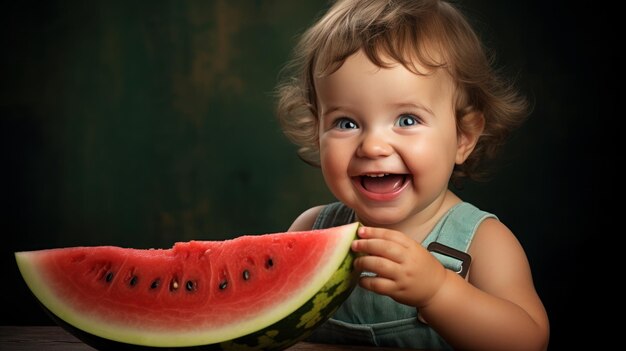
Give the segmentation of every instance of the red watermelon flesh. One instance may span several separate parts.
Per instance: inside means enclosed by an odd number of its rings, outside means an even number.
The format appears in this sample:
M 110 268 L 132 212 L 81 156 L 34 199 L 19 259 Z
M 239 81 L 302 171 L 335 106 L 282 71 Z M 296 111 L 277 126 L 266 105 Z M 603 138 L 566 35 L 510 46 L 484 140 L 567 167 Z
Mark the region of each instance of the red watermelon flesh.
M 23 276 L 29 287 L 44 306 L 64 322 L 99 337 L 125 343 L 160 347 L 169 346 L 177 347 L 210 344 L 238 338 L 268 326 L 286 317 L 312 298 L 339 268 L 349 252 L 358 224 L 354 224 L 322 230 L 245 236 L 225 241 L 194 241 L 177 243 L 170 249 L 135 249 L 106 246 L 62 248 L 16 253 L 16 258 Z

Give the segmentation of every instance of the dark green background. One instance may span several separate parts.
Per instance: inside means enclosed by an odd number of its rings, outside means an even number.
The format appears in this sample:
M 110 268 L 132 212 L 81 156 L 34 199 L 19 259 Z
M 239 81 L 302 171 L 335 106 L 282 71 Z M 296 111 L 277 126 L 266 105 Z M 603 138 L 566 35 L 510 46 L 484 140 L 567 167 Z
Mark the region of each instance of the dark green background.
M 273 114 L 275 100 L 272 95 L 279 70 L 287 59 L 296 37 L 328 3 L 324 1 L 50 1 L 13 2 L 3 5 L 1 54 L 2 66 L 0 105 L 2 189 L 2 272 L 4 278 L 2 324 L 50 324 L 20 279 L 12 255 L 14 251 L 66 246 L 107 244 L 137 247 L 169 247 L 174 241 L 223 239 L 240 235 L 284 231 L 303 209 L 332 200 L 317 170 L 300 162 L 293 147 L 282 135 Z M 578 345 L 594 342 L 579 332 L 584 327 L 573 318 L 594 287 L 593 282 L 577 283 L 588 261 L 586 246 L 596 212 L 594 175 L 601 165 L 595 156 L 597 138 L 596 121 L 614 112 L 608 103 L 616 92 L 604 90 L 607 48 L 604 15 L 564 1 L 461 1 L 489 46 L 497 51 L 497 64 L 516 79 L 535 104 L 530 120 L 513 136 L 497 166 L 494 180 L 485 184 L 468 184 L 460 196 L 497 215 L 518 235 L 529 256 L 538 288 L 552 321 L 552 350 L 575 340 Z

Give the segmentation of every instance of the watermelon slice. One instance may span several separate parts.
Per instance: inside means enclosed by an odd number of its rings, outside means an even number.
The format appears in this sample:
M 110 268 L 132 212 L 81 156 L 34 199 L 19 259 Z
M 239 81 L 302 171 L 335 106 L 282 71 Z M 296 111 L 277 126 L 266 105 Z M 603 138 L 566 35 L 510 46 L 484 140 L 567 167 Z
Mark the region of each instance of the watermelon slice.
M 350 248 L 359 224 L 352 224 L 321 230 L 242 236 L 228 241 L 194 241 L 177 243 L 170 249 L 135 249 L 110 246 L 78 247 L 19 252 L 15 254 L 20 271 L 29 288 L 43 306 L 59 324 L 91 346 L 102 349 L 180 348 L 242 350 L 248 349 L 281 350 L 307 337 L 313 329 L 329 318 L 350 293 L 358 278 L 352 267 L 353 255 Z

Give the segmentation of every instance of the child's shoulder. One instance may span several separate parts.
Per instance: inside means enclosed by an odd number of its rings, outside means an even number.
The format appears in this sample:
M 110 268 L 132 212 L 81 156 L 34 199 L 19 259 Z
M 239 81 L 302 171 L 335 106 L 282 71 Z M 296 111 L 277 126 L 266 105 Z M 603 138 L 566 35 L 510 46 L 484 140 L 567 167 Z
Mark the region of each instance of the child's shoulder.
M 480 254 L 483 250 L 489 252 L 500 249 L 505 249 L 508 247 L 517 248 L 521 249 L 521 246 L 514 234 L 506 225 L 496 218 L 487 218 L 481 222 L 476 231 L 470 250 Z
M 325 206 L 321 204 L 320 206 L 316 206 L 308 209 L 301 213 L 294 221 L 290 227 L 288 231 L 306 231 L 312 229 L 317 218 L 322 210 Z
M 528 276 L 528 261 L 524 249 L 512 231 L 504 224 L 496 218 L 486 218 L 478 227 L 469 250 L 472 260 L 471 274 L 473 279 L 484 277 L 500 277 L 499 281 L 514 281 L 516 277 L 521 277 Z

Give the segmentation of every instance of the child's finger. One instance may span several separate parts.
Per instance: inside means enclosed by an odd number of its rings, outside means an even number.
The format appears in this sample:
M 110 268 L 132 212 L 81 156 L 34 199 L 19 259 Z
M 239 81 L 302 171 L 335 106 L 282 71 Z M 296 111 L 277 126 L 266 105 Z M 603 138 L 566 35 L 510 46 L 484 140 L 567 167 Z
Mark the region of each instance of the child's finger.
M 384 228 L 368 227 L 363 226 L 358 229 L 358 236 L 363 239 L 373 239 L 375 238 L 394 242 L 405 247 L 409 247 L 409 245 L 415 242 L 412 239 L 400 232 Z
M 395 281 L 383 277 L 377 276 L 365 276 L 360 279 L 359 283 L 361 287 L 379 294 L 387 295 L 391 292 L 396 290 L 397 285 Z
M 402 263 L 404 255 L 402 253 L 406 251 L 406 248 L 397 243 L 381 239 L 359 239 L 352 242 L 352 251 L 368 255 L 380 256 L 398 263 Z
M 361 256 L 355 260 L 354 265 L 355 269 L 363 272 L 374 273 L 374 276 L 395 280 L 397 277 L 398 268 L 398 264 L 390 260 L 377 256 Z M 370 273 L 368 276 L 372 276 Z

